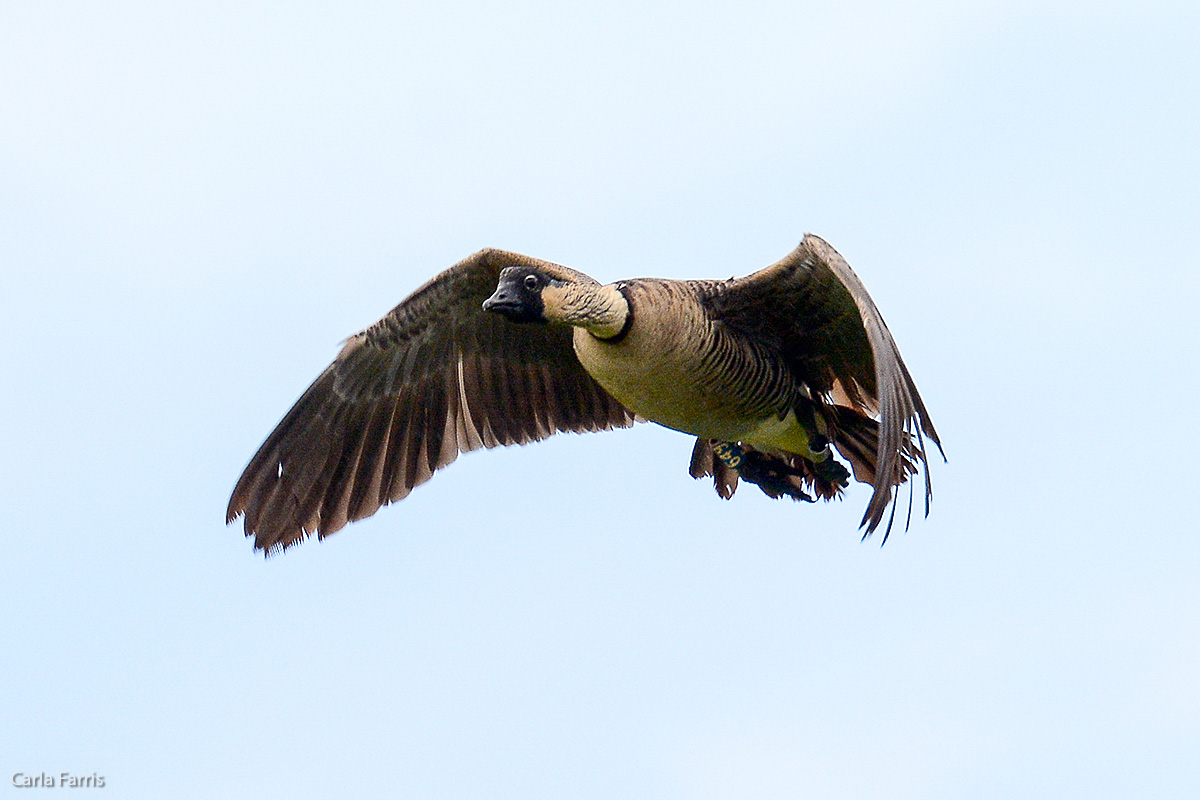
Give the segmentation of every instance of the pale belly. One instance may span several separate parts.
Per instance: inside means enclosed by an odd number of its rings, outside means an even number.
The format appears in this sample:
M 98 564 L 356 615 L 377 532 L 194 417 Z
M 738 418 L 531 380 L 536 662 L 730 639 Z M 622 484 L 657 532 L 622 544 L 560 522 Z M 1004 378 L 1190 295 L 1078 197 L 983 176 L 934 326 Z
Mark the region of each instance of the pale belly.
M 731 394 L 720 387 L 700 381 L 694 369 L 679 363 L 687 359 L 673 359 L 670 352 L 657 352 L 654 359 L 641 358 L 635 348 L 615 347 L 598 342 L 583 329 L 576 329 L 574 337 L 576 353 L 584 367 L 601 386 L 631 411 L 645 419 L 675 430 L 709 439 L 750 443 L 765 449 L 776 449 L 801 454 L 809 453 L 809 436 L 791 412 L 782 420 L 775 414 L 750 414 L 739 408 Z

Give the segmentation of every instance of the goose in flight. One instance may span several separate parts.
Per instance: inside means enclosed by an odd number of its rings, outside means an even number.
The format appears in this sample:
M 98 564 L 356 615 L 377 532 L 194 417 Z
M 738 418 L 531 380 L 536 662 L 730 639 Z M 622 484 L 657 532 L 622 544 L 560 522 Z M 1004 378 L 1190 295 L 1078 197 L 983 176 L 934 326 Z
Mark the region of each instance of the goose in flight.
M 372 326 L 353 337 L 286 414 L 246 466 L 228 503 L 227 523 L 243 515 L 245 532 L 266 553 L 288 548 L 314 533 L 321 539 L 403 497 L 465 451 L 541 440 L 559 431 L 601 431 L 649 421 L 695 436 L 689 474 L 712 477 L 717 494 L 729 499 L 741 480 L 756 484 L 768 495 L 806 501 L 838 498 L 852 477 L 874 487 L 860 526 L 873 533 L 892 504 L 884 542 L 893 522 L 897 487 L 923 471 L 926 515 L 932 494 L 925 441 L 942 444 L 883 318 L 849 264 L 826 241 L 810 234 L 784 259 L 742 279 L 720 280 L 633 279 L 602 285 L 580 271 L 515 253 L 491 249 L 478 252 L 436 276 Z

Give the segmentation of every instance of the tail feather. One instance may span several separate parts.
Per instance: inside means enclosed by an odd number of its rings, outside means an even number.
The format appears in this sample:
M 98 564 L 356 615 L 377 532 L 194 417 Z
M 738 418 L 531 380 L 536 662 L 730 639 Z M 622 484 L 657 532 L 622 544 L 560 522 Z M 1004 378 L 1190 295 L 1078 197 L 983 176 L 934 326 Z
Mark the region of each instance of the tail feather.
M 834 418 L 831 422 L 831 440 L 836 449 L 851 465 L 855 480 L 872 485 L 875 481 L 879 438 L 879 421 L 844 406 L 833 405 Z M 917 471 L 917 461 L 920 452 L 917 444 L 909 437 L 897 462 L 897 474 L 893 476 L 892 485 L 902 484 Z

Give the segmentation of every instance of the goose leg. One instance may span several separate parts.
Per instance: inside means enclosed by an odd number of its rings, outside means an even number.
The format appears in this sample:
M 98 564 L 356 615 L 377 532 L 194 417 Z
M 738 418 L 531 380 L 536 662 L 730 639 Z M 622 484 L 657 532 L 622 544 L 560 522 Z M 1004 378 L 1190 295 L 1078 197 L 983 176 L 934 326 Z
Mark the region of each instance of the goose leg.
M 815 499 L 801 488 L 805 472 L 792 466 L 782 459 L 752 450 L 747 451 L 737 444 L 730 442 L 718 442 L 712 446 L 713 452 L 722 463 L 736 471 L 741 479 L 757 485 L 770 497 L 777 498 L 785 495 L 804 502 L 815 502 Z

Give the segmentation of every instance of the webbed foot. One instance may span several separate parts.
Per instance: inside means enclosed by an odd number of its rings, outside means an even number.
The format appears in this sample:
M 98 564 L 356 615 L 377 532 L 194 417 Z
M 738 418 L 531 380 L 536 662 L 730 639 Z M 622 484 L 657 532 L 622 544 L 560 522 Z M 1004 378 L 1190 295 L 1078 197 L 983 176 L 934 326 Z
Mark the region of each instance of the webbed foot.
M 799 501 L 815 502 L 815 498 L 803 490 L 806 473 L 804 469 L 795 467 L 783 459 L 757 451 L 745 449 L 735 443 L 719 442 L 713 446 L 713 452 L 724 464 L 737 472 L 740 478 L 756 485 L 771 498 L 787 496 Z
M 812 462 L 812 471 L 817 477 L 834 485 L 843 487 L 848 486 L 851 475 L 845 466 L 828 454 L 823 460 Z

